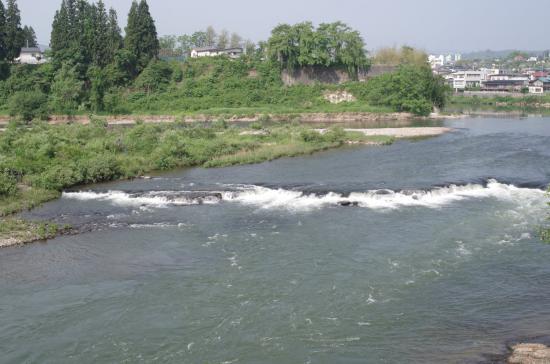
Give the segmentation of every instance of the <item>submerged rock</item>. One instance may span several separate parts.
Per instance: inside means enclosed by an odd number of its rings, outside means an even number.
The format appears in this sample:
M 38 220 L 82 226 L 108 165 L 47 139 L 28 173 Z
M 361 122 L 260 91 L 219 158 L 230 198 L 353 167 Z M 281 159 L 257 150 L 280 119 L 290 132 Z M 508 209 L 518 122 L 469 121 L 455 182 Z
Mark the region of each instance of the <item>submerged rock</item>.
M 355 201 L 344 200 L 339 202 L 339 205 L 345 207 L 355 207 L 359 206 L 359 202 Z
M 513 364 L 550 364 L 550 349 L 548 346 L 541 344 L 518 344 L 512 347 L 513 352 L 509 359 L 508 358 L 508 363 Z

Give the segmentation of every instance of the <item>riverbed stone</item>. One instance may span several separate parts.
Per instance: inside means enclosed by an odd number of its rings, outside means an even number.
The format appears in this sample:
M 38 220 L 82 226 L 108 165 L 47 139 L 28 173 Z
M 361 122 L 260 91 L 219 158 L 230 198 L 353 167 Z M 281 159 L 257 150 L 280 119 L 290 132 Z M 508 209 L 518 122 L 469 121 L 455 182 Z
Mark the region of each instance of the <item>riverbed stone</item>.
M 541 344 L 527 343 L 519 344 L 512 347 L 513 352 L 511 356 L 508 361 L 509 364 L 550 364 L 550 348 L 545 345 Z

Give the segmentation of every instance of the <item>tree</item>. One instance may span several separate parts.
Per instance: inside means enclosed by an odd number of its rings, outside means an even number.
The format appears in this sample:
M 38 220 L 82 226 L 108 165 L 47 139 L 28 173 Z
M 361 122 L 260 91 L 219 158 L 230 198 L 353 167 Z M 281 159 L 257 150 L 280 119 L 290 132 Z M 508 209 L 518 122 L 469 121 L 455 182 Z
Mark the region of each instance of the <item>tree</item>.
M 108 35 L 107 39 L 108 45 L 108 54 L 107 63 L 112 63 L 118 50 L 122 48 L 123 40 L 120 28 L 118 24 L 118 19 L 116 11 L 112 8 L 110 8 L 108 18 Z
M 212 26 L 208 26 L 205 33 L 205 46 L 212 47 L 213 47 L 216 45 L 217 39 L 217 35 L 215 30 Z
M 177 43 L 177 37 L 174 35 L 167 35 L 159 38 L 159 43 L 160 49 L 173 51 L 176 49 Z
M 182 55 L 189 55 L 191 49 L 194 45 L 192 41 L 192 36 L 191 36 L 184 34 L 184 35 L 177 37 L 177 44 L 178 52 Z
M 52 85 L 51 104 L 56 111 L 71 115 L 77 110 L 80 103 L 84 83 L 78 79 L 78 74 L 75 67 L 68 64 L 63 64 L 61 69 L 57 72 Z
M 5 9 L 3 4 L 1 0 L 0 1 L 0 62 L 4 61 L 6 57 L 7 53 L 7 45 L 5 35 L 5 28 L 6 24 Z
M 237 48 L 242 46 L 242 37 L 236 33 L 232 33 L 230 41 L 230 47 L 233 48 Z
M 228 47 L 229 41 L 229 35 L 228 31 L 224 29 L 225 30 L 222 30 L 218 36 L 217 47 L 220 49 L 225 49 Z
M 51 49 L 54 56 L 56 58 L 59 54 L 61 52 L 69 47 L 71 39 L 70 38 L 72 35 L 70 29 L 70 23 L 68 9 L 68 5 L 66 1 L 67 0 L 63 0 L 60 9 L 56 13 L 53 20 L 50 44 Z
M 192 47 L 196 47 L 200 48 L 201 47 L 205 47 L 209 45 L 208 42 L 209 37 L 207 33 L 203 31 L 199 31 L 194 33 L 191 36 L 191 43 Z
M 246 55 L 250 56 L 254 55 L 254 54 L 256 50 L 256 45 L 253 41 L 249 40 L 246 40 L 244 44 L 244 47 Z
M 136 80 L 135 85 L 136 87 L 145 91 L 149 93 L 153 91 L 157 91 L 162 89 L 169 83 L 172 76 L 173 70 L 167 62 L 163 61 L 153 60 L 143 71 Z
M 35 32 L 33 28 L 32 27 L 24 26 L 23 31 L 24 46 L 27 47 L 37 47 L 38 45 Z
M 274 28 L 268 42 L 267 51 L 269 57 L 288 69 L 307 66 L 340 67 L 345 67 L 351 77 L 356 77 L 359 70 L 366 68 L 370 65 L 366 55 L 364 42 L 359 33 L 341 22 L 321 24 L 316 30 L 310 21 L 294 25 L 282 24 Z
M 46 119 L 48 115 L 47 106 L 47 97 L 43 92 L 34 90 L 32 91 L 21 91 L 17 92 L 10 97 L 8 104 L 8 109 L 11 117 L 19 116 L 23 120 L 29 122 L 36 118 Z
M 92 46 L 91 54 L 92 60 L 92 64 L 99 67 L 104 67 L 112 61 L 110 57 L 113 51 L 109 49 L 110 44 L 109 33 L 109 18 L 104 4 L 102 0 L 99 0 L 97 5 L 92 6 L 90 13 L 87 18 L 88 26 L 90 32 L 93 36 L 90 42 Z
M 16 0 L 8 0 L 7 3 L 6 16 L 5 29 L 4 31 L 6 47 L 6 58 L 10 61 L 12 61 L 19 56 L 21 49 L 24 45 L 23 30 L 21 27 L 21 18 L 19 9 Z
M 160 46 L 158 41 L 156 27 L 153 19 L 150 13 L 148 5 L 146 0 L 141 0 L 139 4 L 134 0 L 131 7 L 128 18 L 128 24 L 126 28 L 126 37 L 124 43 L 125 48 L 136 55 L 138 71 L 143 70 L 149 63 L 153 59 L 157 58 Z
M 365 87 L 364 96 L 370 104 L 375 105 L 388 106 L 399 112 L 410 112 L 415 114 L 424 116 L 429 115 L 434 106 L 441 108 L 445 105 L 449 90 L 442 77 L 433 75 L 431 68 L 426 64 L 421 66 L 410 64 L 400 66 L 397 72 L 382 75 L 369 80 L 369 82 L 360 86 Z

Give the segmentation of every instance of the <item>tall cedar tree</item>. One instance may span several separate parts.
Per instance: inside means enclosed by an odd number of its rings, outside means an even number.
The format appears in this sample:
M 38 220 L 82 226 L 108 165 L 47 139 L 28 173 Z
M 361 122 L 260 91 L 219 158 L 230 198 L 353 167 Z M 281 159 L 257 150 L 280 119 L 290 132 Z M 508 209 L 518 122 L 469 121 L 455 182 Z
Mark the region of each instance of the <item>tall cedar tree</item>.
M 79 74 L 84 75 L 88 67 L 93 65 L 103 68 L 114 60 L 115 53 L 121 46 L 121 39 L 120 30 L 118 26 L 116 12 L 111 8 L 108 14 L 102 0 L 95 4 L 90 4 L 85 0 L 63 0 L 60 8 L 55 15 L 52 27 L 51 44 L 54 60 L 58 69 L 65 62 L 77 65 Z
M 21 27 L 21 21 L 20 12 L 16 2 L 16 0 L 8 0 L 7 3 L 6 15 L 5 34 L 5 39 L 7 51 L 7 56 L 6 58 L 10 61 L 12 61 L 19 56 L 21 49 L 24 45 L 23 31 Z
M 141 0 L 139 4 L 134 0 L 131 7 L 128 18 L 128 24 L 126 28 L 126 36 L 124 42 L 125 48 L 131 53 L 136 56 L 137 62 L 137 71 L 140 72 L 148 65 L 151 60 L 157 58 L 160 46 L 159 45 L 155 23 L 150 13 L 148 5 L 146 0 Z
M 92 50 L 92 62 L 94 66 L 104 67 L 110 62 L 109 57 L 109 22 L 108 15 L 102 0 L 101 0 L 92 8 L 91 21 L 92 21 L 91 28 L 93 36 L 91 40 Z
M 116 11 L 112 8 L 110 8 L 108 18 L 108 46 L 107 44 L 108 52 L 108 63 L 111 63 L 114 59 L 117 51 L 121 48 L 123 44 L 123 40 L 120 28 L 118 24 L 118 20 Z
M 23 31 L 24 46 L 27 47 L 37 47 L 38 45 L 35 32 L 33 28 L 33 27 L 24 26 Z
M 6 57 L 7 49 L 7 47 L 5 35 L 5 25 L 6 21 L 5 14 L 5 9 L 3 4 L 1 0 L 0 1 L 0 62 L 4 61 Z

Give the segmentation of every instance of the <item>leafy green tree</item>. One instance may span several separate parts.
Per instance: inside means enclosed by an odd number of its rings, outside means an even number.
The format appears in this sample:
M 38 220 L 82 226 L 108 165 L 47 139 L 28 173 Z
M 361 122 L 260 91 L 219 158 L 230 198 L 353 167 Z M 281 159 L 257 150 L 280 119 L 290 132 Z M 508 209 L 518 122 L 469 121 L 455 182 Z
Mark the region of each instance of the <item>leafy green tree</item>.
M 106 69 L 105 74 L 108 85 L 113 86 L 126 86 L 136 77 L 137 61 L 136 56 L 126 49 L 119 49 L 114 56 L 114 60 Z
M 175 50 L 177 46 L 177 37 L 174 35 L 166 35 L 159 38 L 159 43 L 160 49 L 166 50 L 175 51 Z
M 138 72 L 144 69 L 152 59 L 158 58 L 159 44 L 156 28 L 154 21 L 150 14 L 148 5 L 146 0 L 141 0 L 139 4 L 135 0 L 132 4 L 128 18 L 128 24 L 126 28 L 126 37 L 124 43 L 125 48 L 136 56 Z
M 189 55 L 192 47 L 193 47 L 192 36 L 184 34 L 185 35 L 178 36 L 177 39 L 177 45 L 178 53 L 185 56 Z
M 243 42 L 243 40 L 241 36 L 240 35 L 236 33 L 232 33 L 231 35 L 230 42 L 230 47 L 233 48 L 241 47 Z
M 38 45 L 35 32 L 33 28 L 32 27 L 24 26 L 23 31 L 24 46 L 27 47 L 37 47 Z
M 163 89 L 167 85 L 168 85 L 172 77 L 173 70 L 167 62 L 157 60 L 153 60 L 143 71 L 136 80 L 135 84 L 136 88 L 141 89 L 149 93 Z
M 208 26 L 205 32 L 205 46 L 212 47 L 216 45 L 217 41 L 217 34 L 215 30 L 212 26 Z
M 66 114 L 71 115 L 77 110 L 80 104 L 84 83 L 78 78 L 78 74 L 75 67 L 65 63 L 57 73 L 52 84 L 51 104 L 53 109 Z
M 88 71 L 88 77 L 90 81 L 90 89 L 89 100 L 91 109 L 95 112 L 103 111 L 104 107 L 104 96 L 107 91 L 108 85 L 108 81 L 106 76 L 106 72 L 104 69 L 97 66 L 91 66 Z
M 401 65 L 397 72 L 383 75 L 373 78 L 368 83 L 360 85 L 365 88 L 364 93 L 361 92 L 357 93 L 365 97 L 370 104 L 375 105 L 388 106 L 399 112 L 409 112 L 419 115 L 427 116 L 432 110 L 434 106 L 442 108 L 445 104 L 449 91 L 444 81 L 440 76 L 435 76 L 428 65 L 419 66 L 415 65 Z
M 222 30 L 218 36 L 217 45 L 217 47 L 221 49 L 225 49 L 228 47 L 229 43 L 229 35 L 228 31 L 224 29 L 225 30 Z
M 282 24 L 273 29 L 272 33 L 267 45 L 267 51 L 268 57 L 280 63 L 284 68 L 293 69 L 297 67 L 313 66 L 332 67 L 330 66 L 344 67 L 352 77 L 356 77 L 360 70 L 368 68 L 369 64 L 366 54 L 364 42 L 359 33 L 343 23 L 339 22 L 328 24 L 321 24 L 316 30 L 311 22 L 304 22 L 294 25 Z
M 21 27 L 21 19 L 20 12 L 16 0 L 7 0 L 6 17 L 5 27 L 4 31 L 6 47 L 6 55 L 8 60 L 12 61 L 19 56 L 21 49 L 24 45 L 24 39 L 23 30 Z
M 200 31 L 193 33 L 191 36 L 191 46 L 194 47 L 205 47 L 209 45 L 209 36 L 207 32 L 201 31 Z
M 36 118 L 47 119 L 48 115 L 47 106 L 47 97 L 43 92 L 34 90 L 36 91 L 21 91 L 17 92 L 10 97 L 8 104 L 8 110 L 11 117 L 19 117 L 24 121 L 31 121 Z
M 254 54 L 256 50 L 256 44 L 252 41 L 250 40 L 246 40 L 244 43 L 244 48 L 246 55 L 250 56 L 254 55 Z

